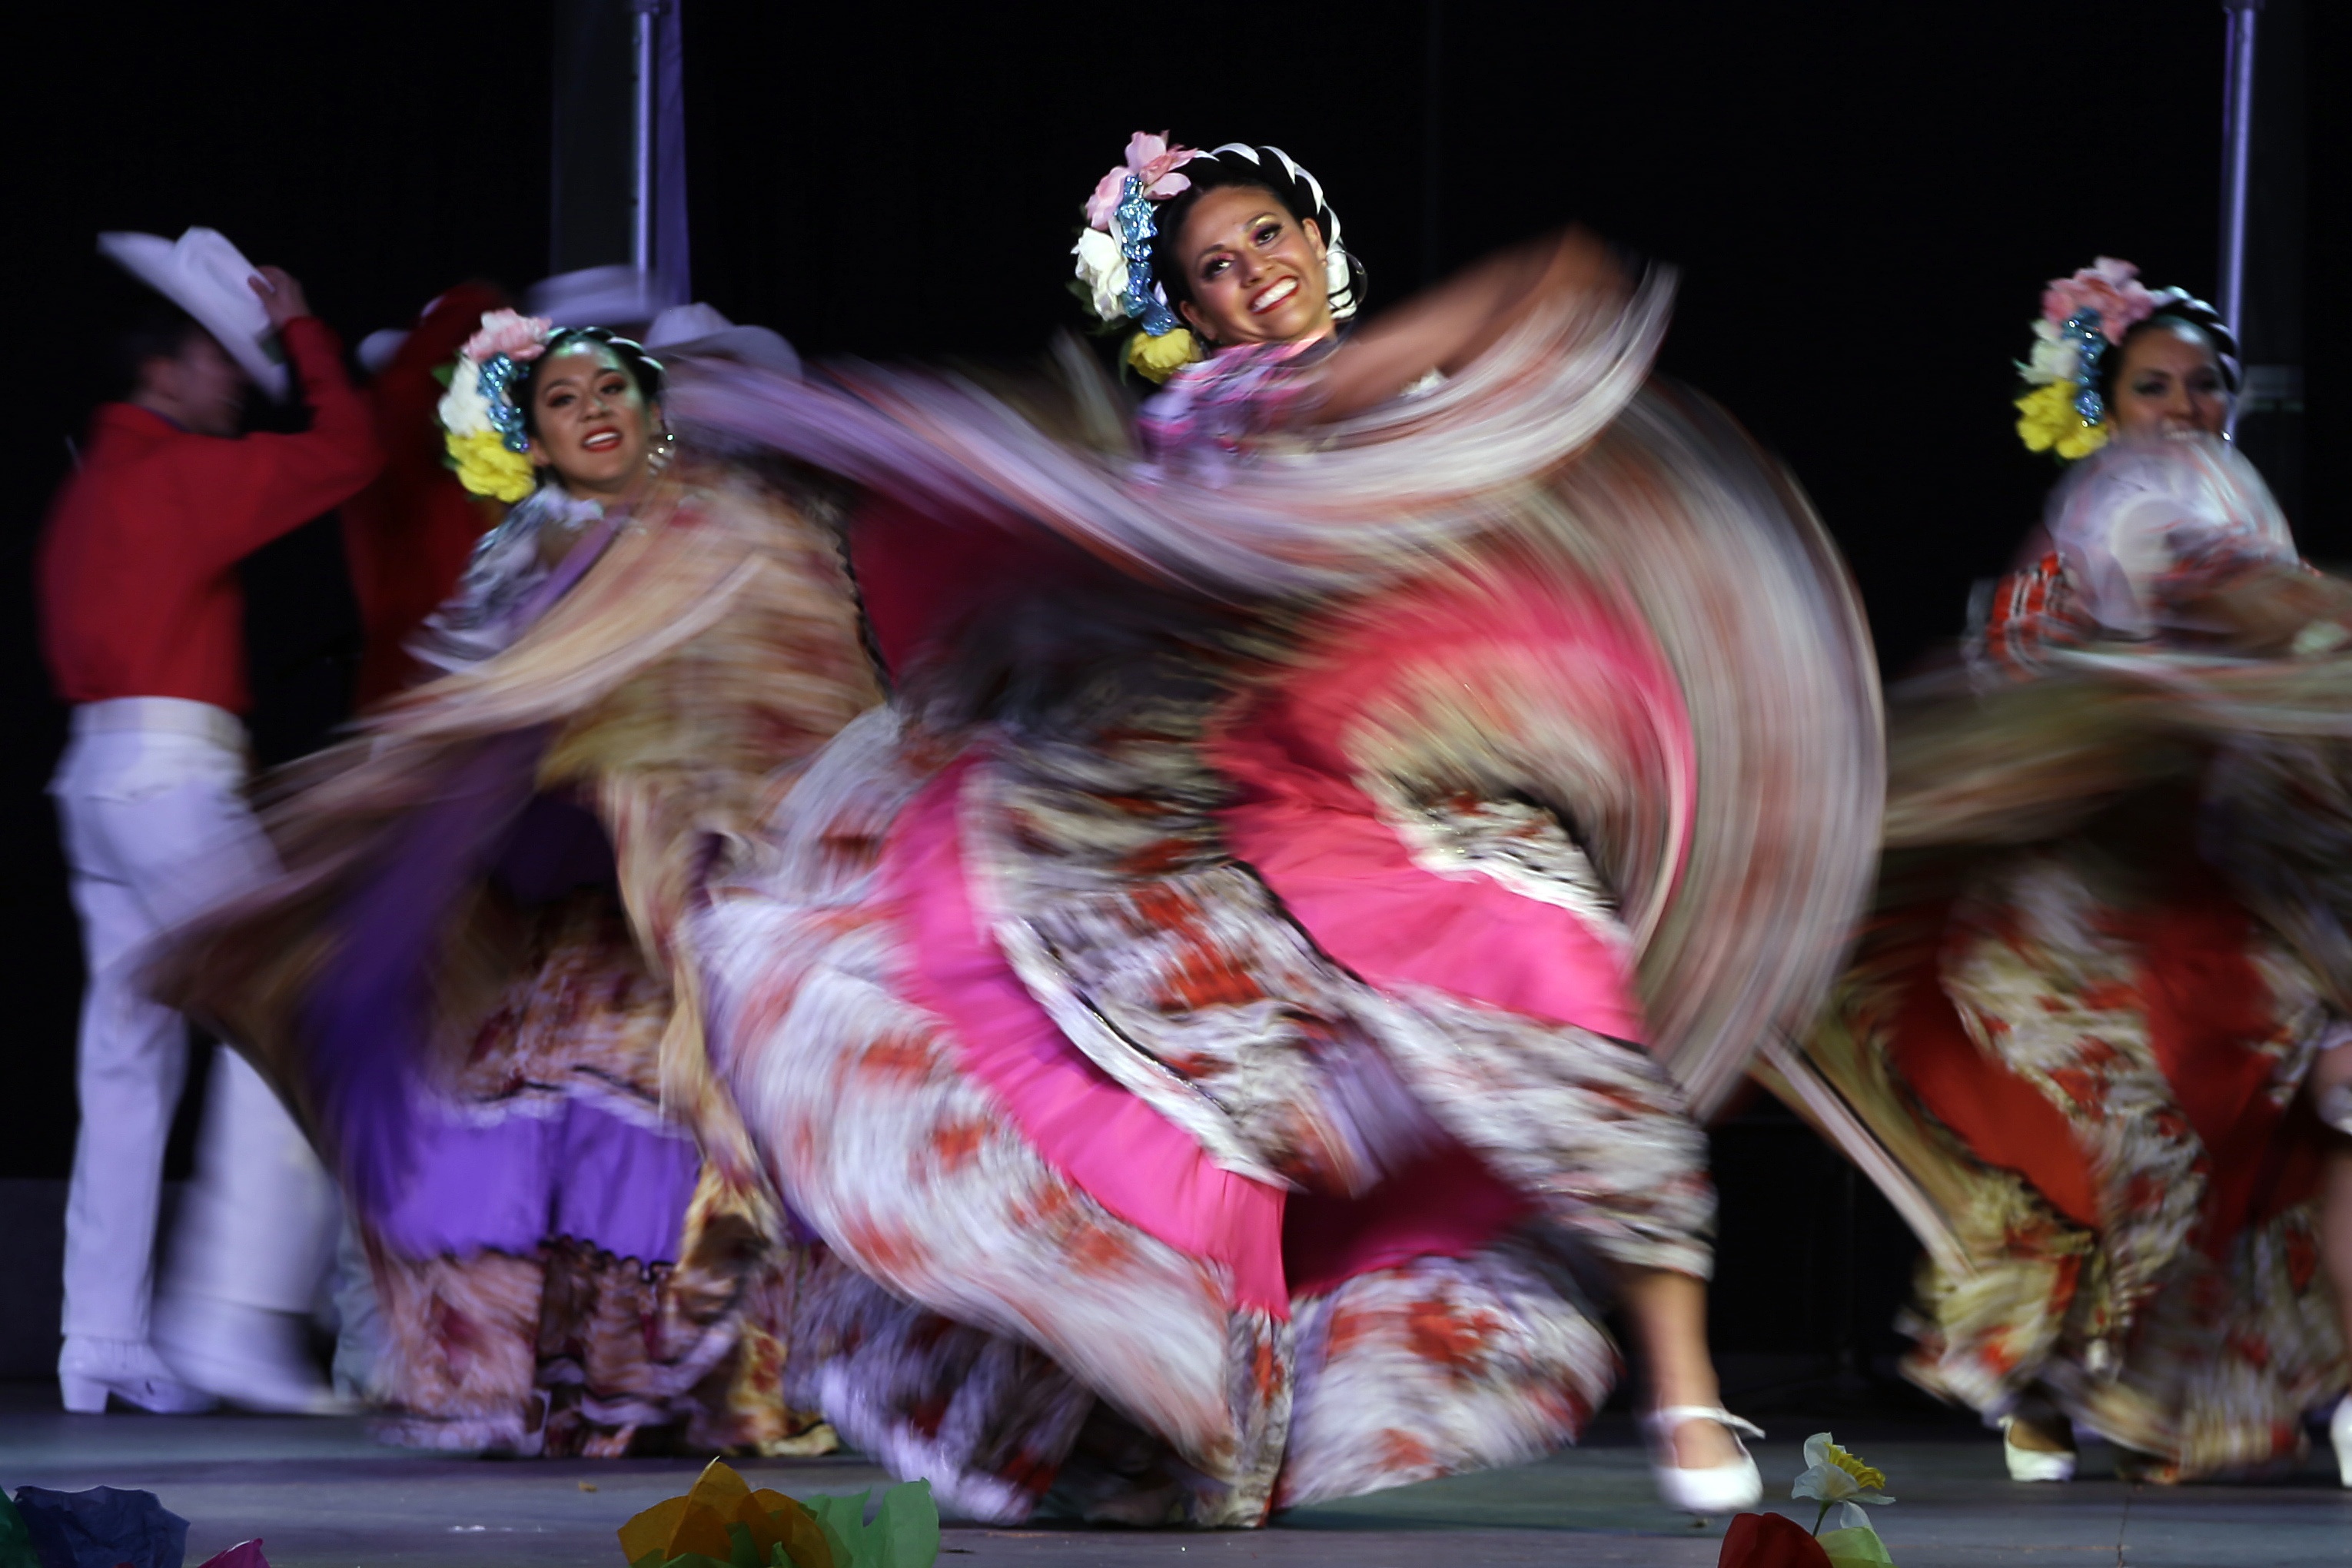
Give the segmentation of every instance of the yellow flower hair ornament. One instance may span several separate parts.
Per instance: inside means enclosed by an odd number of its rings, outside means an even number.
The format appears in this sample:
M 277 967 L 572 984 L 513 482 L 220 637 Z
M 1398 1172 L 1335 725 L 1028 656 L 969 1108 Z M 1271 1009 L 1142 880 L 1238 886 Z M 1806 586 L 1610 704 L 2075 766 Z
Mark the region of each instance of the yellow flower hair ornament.
M 2077 388 L 2067 383 L 2052 383 L 2038 387 L 2014 401 L 2020 415 L 2016 429 L 2027 447 L 2034 452 L 2053 451 L 2062 459 L 2077 460 L 2102 447 L 2108 438 L 2108 425 L 2085 419 L 2076 406 Z
M 1146 331 L 1139 331 L 1130 336 L 1126 353 L 1127 363 L 1140 375 L 1156 384 L 1163 383 L 1177 370 L 1203 358 L 1197 338 L 1189 329 L 1180 327 L 1156 337 Z
M 536 469 L 528 456 L 511 451 L 496 430 L 480 430 L 463 435 L 445 431 L 445 448 L 462 485 L 470 492 L 513 505 L 530 495 L 537 486 Z

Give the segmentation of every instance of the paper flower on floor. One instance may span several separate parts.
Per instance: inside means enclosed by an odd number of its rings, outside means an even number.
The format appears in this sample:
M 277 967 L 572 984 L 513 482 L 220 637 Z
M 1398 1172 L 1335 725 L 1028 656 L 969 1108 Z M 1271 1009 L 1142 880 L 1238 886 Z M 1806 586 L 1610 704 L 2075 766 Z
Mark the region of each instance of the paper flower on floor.
M 34 1552 L 22 1518 L 5 1494 L 0 1494 L 0 1568 L 38 1568 L 38 1560 Z
M 46 1568 L 182 1568 L 189 1522 L 163 1507 L 154 1493 L 106 1487 L 67 1492 L 27 1486 L 17 1490 L 14 1504 L 33 1558 Z
M 938 1516 L 927 1482 L 908 1482 L 886 1491 L 873 1522 L 865 1520 L 869 1497 L 814 1497 L 803 1502 L 768 1489 L 753 1490 L 733 1468 L 714 1458 L 688 1495 L 658 1503 L 623 1524 L 617 1535 L 632 1568 L 932 1568 L 940 1546 Z
M 1727 1530 L 1718 1559 L 1718 1568 L 1829 1568 L 1829 1559 L 1822 1544 L 1798 1522 L 1780 1514 L 1742 1513 L 1734 1517 Z
M 1892 1563 L 1885 1546 L 1858 1504 L 1885 1505 L 1896 1500 L 1883 1491 L 1885 1475 L 1834 1443 L 1826 1431 L 1808 1438 L 1803 1453 L 1808 1466 L 1792 1487 L 1791 1497 L 1820 1503 L 1814 1531 L 1833 1568 L 1853 1568 Z M 1822 1535 L 1820 1531 L 1832 1507 L 1840 1508 L 1841 1528 Z

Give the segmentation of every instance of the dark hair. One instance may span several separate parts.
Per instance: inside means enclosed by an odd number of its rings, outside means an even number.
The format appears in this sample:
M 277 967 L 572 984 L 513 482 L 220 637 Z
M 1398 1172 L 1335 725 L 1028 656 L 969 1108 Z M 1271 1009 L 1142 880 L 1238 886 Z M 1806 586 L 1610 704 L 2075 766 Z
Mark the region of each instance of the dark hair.
M 1191 211 L 1206 192 L 1238 187 L 1265 189 L 1299 223 L 1313 222 L 1327 246 L 1333 242 L 1337 225 L 1317 183 L 1275 148 L 1234 145 L 1195 158 L 1181 168 L 1190 188 L 1157 206 L 1152 257 L 1153 279 L 1164 290 L 1171 309 L 1192 298 L 1191 281 L 1179 252 L 1181 236 Z M 1360 306 L 1368 291 L 1368 274 L 1351 252 L 1347 253 L 1350 281 L 1345 289 L 1333 292 L 1331 302 L 1336 311 Z
M 511 392 L 522 415 L 526 431 L 536 437 L 535 386 L 541 369 L 560 354 L 579 351 L 584 344 L 609 348 L 637 385 L 642 396 L 649 405 L 658 401 L 665 388 L 665 368 L 639 343 L 602 328 L 558 328 L 550 338 L 545 353 L 527 363 Z
M 109 400 L 124 401 L 137 393 L 143 366 L 154 359 L 177 359 L 186 349 L 193 334 L 204 334 L 206 330 L 184 310 L 163 298 L 148 294 L 127 317 L 111 340 L 106 366 L 107 384 L 101 391 Z
M 2133 326 L 2121 340 L 2101 355 L 2095 374 L 2095 387 L 2105 404 L 2113 406 L 2116 378 L 2130 344 L 2143 333 L 2168 326 L 2186 325 L 2200 331 L 2212 348 L 2227 389 L 2233 394 L 2239 390 L 2238 342 L 2215 308 L 2201 300 L 2180 295 L 2167 300 L 2156 311 Z

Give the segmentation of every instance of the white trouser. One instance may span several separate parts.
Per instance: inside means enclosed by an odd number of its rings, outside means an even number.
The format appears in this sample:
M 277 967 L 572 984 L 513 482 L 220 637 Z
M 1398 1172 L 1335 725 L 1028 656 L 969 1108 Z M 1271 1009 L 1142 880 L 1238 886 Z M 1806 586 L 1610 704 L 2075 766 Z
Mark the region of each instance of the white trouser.
M 173 699 L 130 699 L 78 707 L 71 741 L 50 786 L 60 814 L 74 902 L 82 925 L 88 976 L 78 1048 L 79 1121 L 67 1217 L 63 1328 L 68 1335 L 142 1341 L 149 1338 L 162 1159 L 186 1070 L 187 1039 L 183 1017 L 142 994 L 137 977 L 157 935 L 276 874 L 275 858 L 241 793 L 247 769 L 243 728 L 226 710 Z M 285 1109 L 249 1064 L 226 1048 L 216 1054 L 196 1162 L 173 1248 L 171 1290 L 279 1311 L 308 1311 L 327 1262 L 340 1210 L 331 1184 Z

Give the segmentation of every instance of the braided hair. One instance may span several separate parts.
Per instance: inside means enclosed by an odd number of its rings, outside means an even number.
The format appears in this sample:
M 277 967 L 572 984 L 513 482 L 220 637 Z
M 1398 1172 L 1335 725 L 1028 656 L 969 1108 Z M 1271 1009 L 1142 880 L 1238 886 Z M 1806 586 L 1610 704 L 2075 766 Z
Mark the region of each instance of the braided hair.
M 2201 333 L 2215 353 L 2226 389 L 2233 395 L 2240 390 L 2239 346 L 2231 330 L 2213 306 L 2178 289 L 2165 290 L 2165 301 L 2153 313 L 2133 325 L 2121 341 L 2102 355 L 2095 375 L 2095 384 L 2105 405 L 2113 407 L 2116 382 L 2131 342 L 2147 331 L 2171 326 L 2189 326 Z
M 1172 306 L 1192 299 L 1190 280 L 1179 252 L 1180 238 L 1192 209 L 1206 192 L 1223 188 L 1252 187 L 1266 190 L 1298 223 L 1313 222 L 1328 250 L 1327 279 L 1333 319 L 1343 321 L 1357 314 L 1368 291 L 1369 275 L 1361 263 L 1341 243 L 1339 221 L 1329 207 L 1319 182 L 1279 148 L 1230 142 L 1191 160 L 1181 167 L 1190 188 L 1160 205 L 1151 259 L 1153 276 Z

